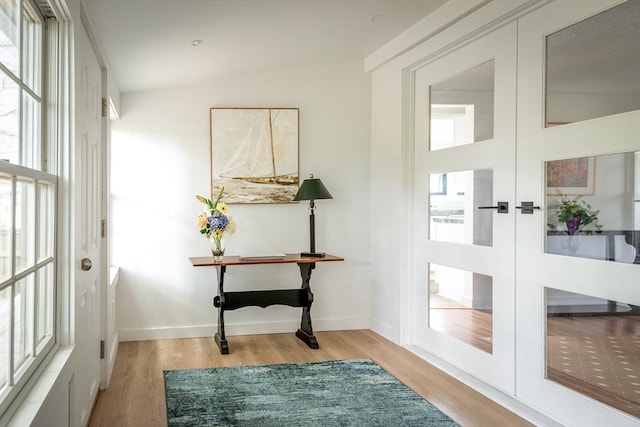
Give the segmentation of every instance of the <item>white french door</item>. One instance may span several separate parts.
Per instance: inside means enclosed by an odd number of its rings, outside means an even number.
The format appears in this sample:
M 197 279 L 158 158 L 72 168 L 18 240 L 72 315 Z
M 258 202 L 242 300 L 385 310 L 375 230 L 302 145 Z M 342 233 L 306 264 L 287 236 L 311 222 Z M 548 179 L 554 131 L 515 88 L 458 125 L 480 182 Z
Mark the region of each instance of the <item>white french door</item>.
M 632 240 L 635 233 L 633 222 L 634 178 L 634 153 L 640 150 L 640 75 L 629 75 L 632 86 L 625 89 L 625 76 L 617 72 L 625 67 L 614 59 L 602 61 L 608 68 L 601 69 L 597 60 L 628 43 L 632 55 L 623 55 L 622 62 L 639 64 L 640 40 L 637 35 L 639 2 L 635 0 L 622 5 L 620 1 L 555 2 L 528 15 L 519 21 L 517 171 L 517 201 L 531 201 L 542 208 L 530 215 L 518 214 L 516 222 L 517 395 L 523 400 L 549 414 L 566 426 L 638 425 L 639 420 L 553 379 L 553 370 L 578 378 L 588 389 L 599 388 L 604 396 L 613 392 L 609 377 L 614 375 L 598 355 L 598 341 L 615 340 L 621 343 L 610 357 L 623 363 L 622 376 L 629 376 L 631 386 L 626 399 L 640 403 L 640 385 L 637 360 L 626 359 L 624 340 L 637 338 L 640 324 L 629 308 L 640 303 L 640 266 L 633 263 L 635 256 L 624 258 L 613 238 L 624 235 Z M 564 224 L 557 224 L 556 192 L 569 200 L 585 200 L 598 215 L 597 225 L 586 224 L 583 231 L 570 235 Z M 560 159 L 565 169 L 583 162 L 585 179 L 582 190 L 571 187 L 553 187 L 552 165 Z M 599 44 L 606 44 L 610 33 L 632 25 L 637 27 L 632 40 L 610 41 L 612 49 L 599 50 Z M 575 332 L 554 331 L 555 314 L 575 324 Z M 553 347 L 556 340 L 566 340 L 561 356 L 565 360 L 554 367 Z M 580 351 L 580 367 L 573 363 L 572 346 L 584 339 L 590 344 Z M 589 64 L 570 72 L 572 53 Z M 591 77 L 611 75 L 612 87 L 607 88 Z M 594 312 L 608 311 L 607 316 L 586 318 L 579 310 Z M 596 322 L 606 325 L 600 333 L 591 326 Z M 595 375 L 577 373 L 592 368 Z M 584 47 L 576 42 L 582 38 L 590 46 Z M 625 8 L 617 11 L 610 7 L 619 5 Z M 624 24 L 611 25 L 620 19 Z M 568 70 L 563 77 L 561 68 Z
M 553 1 L 462 47 L 438 57 L 415 72 L 414 256 L 412 266 L 411 341 L 416 345 L 465 372 L 511 395 L 560 423 L 573 426 L 638 425 L 640 418 L 640 365 L 637 352 L 640 345 L 640 250 L 640 40 L 640 0 L 586 0 L 579 2 Z
M 486 382 L 509 393 L 514 393 L 514 299 L 514 238 L 515 152 L 516 24 L 510 24 L 427 65 L 415 73 L 415 163 L 413 293 L 411 333 L 413 343 Z M 464 327 L 458 330 L 449 326 L 455 323 L 481 322 L 485 331 L 470 337 Z M 494 208 L 500 202 L 507 202 L 507 210 Z

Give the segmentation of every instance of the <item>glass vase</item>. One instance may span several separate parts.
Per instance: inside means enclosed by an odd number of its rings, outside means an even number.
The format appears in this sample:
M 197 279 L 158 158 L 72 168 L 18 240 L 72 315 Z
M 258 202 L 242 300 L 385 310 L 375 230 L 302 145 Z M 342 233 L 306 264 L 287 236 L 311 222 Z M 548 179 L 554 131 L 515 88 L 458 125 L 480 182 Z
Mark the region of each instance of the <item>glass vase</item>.
M 217 237 L 211 236 L 209 239 L 210 246 L 214 261 L 218 262 L 222 260 L 225 250 L 226 241 L 225 237 Z

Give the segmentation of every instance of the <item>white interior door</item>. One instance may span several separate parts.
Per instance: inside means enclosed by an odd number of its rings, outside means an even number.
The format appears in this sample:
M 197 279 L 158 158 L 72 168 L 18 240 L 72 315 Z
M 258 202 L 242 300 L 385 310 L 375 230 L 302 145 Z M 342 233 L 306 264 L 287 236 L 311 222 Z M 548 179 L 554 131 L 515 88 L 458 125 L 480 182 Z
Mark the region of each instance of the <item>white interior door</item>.
M 101 146 L 102 128 L 101 102 L 102 96 L 102 71 L 88 35 L 83 25 L 82 37 L 78 41 L 80 45 L 80 76 L 78 114 L 79 119 L 77 140 L 78 146 L 76 162 L 79 180 L 79 208 L 80 230 L 77 243 L 78 264 L 76 298 L 76 339 L 79 367 L 77 371 L 75 393 L 80 412 L 77 416 L 77 425 L 86 425 L 94 402 L 97 397 L 101 378 L 100 348 L 102 321 L 102 301 L 101 229 L 102 150 Z
M 616 11 L 607 8 L 619 5 L 620 1 L 555 2 L 530 14 L 519 21 L 518 92 L 517 202 L 530 201 L 541 208 L 528 215 L 516 214 L 517 332 L 517 393 L 520 398 L 566 425 L 583 426 L 638 426 L 638 410 L 620 406 L 615 409 L 585 392 L 594 389 L 604 396 L 614 392 L 609 382 L 614 375 L 600 359 L 597 348 L 599 340 L 621 340 L 610 357 L 622 364 L 621 375 L 630 379 L 629 394 L 619 402 L 640 402 L 640 371 L 637 359 L 627 358 L 624 341 L 640 343 L 640 323 L 631 310 L 640 303 L 640 265 L 634 263 L 637 253 L 630 243 L 637 238 L 633 217 L 638 186 L 636 152 L 640 151 L 640 39 L 638 35 L 640 2 L 633 0 Z M 574 232 L 560 218 L 558 191 L 564 200 L 583 200 L 599 218 Z M 584 389 L 578 389 L 558 382 L 563 375 L 578 378 Z M 590 368 L 595 376 L 589 377 L 577 371 Z M 564 330 L 556 331 L 555 324 L 564 318 Z M 619 40 L 608 40 L 615 33 L 623 37 Z M 593 327 L 602 322 L 606 326 L 600 330 Z
M 504 391 L 514 393 L 514 319 L 515 121 L 516 24 L 510 24 L 419 69 L 415 77 L 415 150 L 414 243 L 412 334 L 414 344 Z M 500 202 L 508 202 L 508 211 L 491 209 Z M 479 331 L 470 333 L 469 322 L 474 323 Z

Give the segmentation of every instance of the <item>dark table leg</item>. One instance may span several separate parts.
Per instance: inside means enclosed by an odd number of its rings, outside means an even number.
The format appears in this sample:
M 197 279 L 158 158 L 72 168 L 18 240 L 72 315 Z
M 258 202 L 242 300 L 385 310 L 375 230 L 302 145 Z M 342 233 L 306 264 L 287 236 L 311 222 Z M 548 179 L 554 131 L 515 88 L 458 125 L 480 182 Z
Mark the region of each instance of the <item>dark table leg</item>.
M 223 283 L 226 266 L 222 265 L 223 266 L 216 266 L 218 279 L 219 291 L 218 296 L 214 297 L 213 306 L 218 308 L 218 322 L 217 331 L 214 337 L 214 339 L 219 348 L 221 354 L 229 354 L 229 348 L 225 333 L 224 320 L 224 298 Z
M 301 327 L 296 332 L 296 336 L 307 344 L 311 349 L 318 349 L 319 345 L 316 338 L 313 333 L 310 311 L 313 300 L 313 295 L 310 289 L 310 279 L 313 268 L 315 268 L 315 263 L 310 263 L 306 264 L 299 264 L 302 280 L 302 284 L 301 291 L 307 293 L 307 304 L 302 307 L 302 314 Z
M 302 308 L 301 326 L 296 332 L 296 336 L 313 349 L 318 349 L 319 345 L 313 332 L 310 311 L 313 300 L 313 294 L 310 289 L 310 282 L 311 272 L 315 267 L 315 263 L 299 263 L 302 280 L 302 287 L 298 290 L 272 290 L 264 291 L 224 292 L 224 274 L 226 270 L 226 265 L 216 266 L 218 281 L 218 295 L 214 297 L 213 304 L 218 310 L 218 322 L 217 331 L 214 337 L 215 341 L 219 348 L 221 354 L 229 354 L 229 348 L 225 333 L 224 316 L 225 310 L 234 310 L 242 307 L 253 306 L 265 307 L 275 304 L 280 304 Z

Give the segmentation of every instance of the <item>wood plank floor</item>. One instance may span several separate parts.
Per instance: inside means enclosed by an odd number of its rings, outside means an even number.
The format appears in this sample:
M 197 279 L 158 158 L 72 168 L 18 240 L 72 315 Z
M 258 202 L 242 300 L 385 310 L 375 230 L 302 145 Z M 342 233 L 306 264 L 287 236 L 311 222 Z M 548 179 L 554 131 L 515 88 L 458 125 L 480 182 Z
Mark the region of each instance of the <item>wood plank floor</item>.
M 114 370 L 109 388 L 100 392 L 90 422 L 90 427 L 166 426 L 163 370 L 248 365 L 368 358 L 374 361 L 463 426 L 530 426 L 531 424 L 439 370 L 412 353 L 369 330 L 351 330 L 347 331 L 315 332 L 321 348 L 313 351 L 292 334 L 280 334 L 237 336 L 229 336 L 230 355 L 220 355 L 212 338 L 205 338 L 128 342 L 120 343 Z

